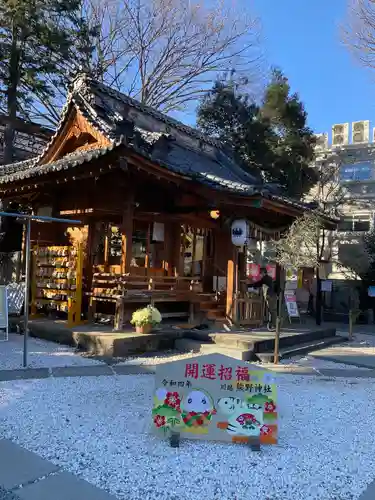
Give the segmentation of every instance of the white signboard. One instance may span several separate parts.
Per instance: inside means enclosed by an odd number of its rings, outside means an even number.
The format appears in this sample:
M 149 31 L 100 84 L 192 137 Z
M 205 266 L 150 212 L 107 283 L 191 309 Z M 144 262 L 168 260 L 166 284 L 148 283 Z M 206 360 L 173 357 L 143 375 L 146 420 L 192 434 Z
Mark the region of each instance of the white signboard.
M 7 291 L 7 287 L 1 284 L 0 289 L 0 328 L 1 330 L 5 330 L 3 338 L 0 338 L 0 340 L 4 340 L 7 341 L 8 339 L 8 304 Z
M 324 292 L 332 292 L 332 280 L 322 280 L 321 283 L 321 291 Z
M 215 353 L 208 355 L 158 365 L 155 376 L 155 387 L 152 412 L 152 432 L 163 438 L 170 436 L 171 432 L 178 433 L 181 437 L 189 439 L 221 441 L 231 443 L 239 443 L 250 444 L 255 437 L 262 444 L 276 445 L 278 441 L 278 407 L 276 386 L 274 374 L 249 363 Z
M 232 243 L 237 246 L 243 246 L 247 244 L 249 230 L 247 221 L 244 219 L 240 219 L 242 220 L 236 220 L 232 223 L 231 230 L 231 235 Z
M 294 291 L 285 291 L 285 301 L 287 309 L 288 314 L 290 318 L 298 318 L 300 317 L 295 293 Z
M 293 280 L 295 281 L 286 281 L 285 284 L 285 288 L 287 291 L 296 290 L 297 288 L 298 283 L 297 280 Z

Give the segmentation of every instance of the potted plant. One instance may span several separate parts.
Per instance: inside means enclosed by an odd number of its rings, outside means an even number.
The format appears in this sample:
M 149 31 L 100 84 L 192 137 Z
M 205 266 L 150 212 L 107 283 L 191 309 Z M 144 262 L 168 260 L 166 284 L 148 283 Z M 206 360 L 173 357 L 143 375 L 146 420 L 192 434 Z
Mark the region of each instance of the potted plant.
M 161 322 L 162 318 L 160 313 L 157 308 L 150 305 L 146 307 L 141 309 L 136 310 L 132 315 L 131 324 L 135 325 L 137 333 L 148 334 L 151 332 L 153 327 Z

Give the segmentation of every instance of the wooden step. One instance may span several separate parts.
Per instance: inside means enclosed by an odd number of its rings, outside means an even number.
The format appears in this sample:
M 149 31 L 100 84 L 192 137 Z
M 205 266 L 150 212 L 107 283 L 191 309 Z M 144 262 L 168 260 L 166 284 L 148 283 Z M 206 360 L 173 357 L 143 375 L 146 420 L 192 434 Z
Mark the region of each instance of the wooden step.
M 199 308 L 204 311 L 207 310 L 209 310 L 214 308 L 217 306 L 217 302 L 213 300 L 211 301 L 204 301 L 199 303 Z
M 218 308 L 216 309 L 211 309 L 208 311 L 206 313 L 207 318 L 211 320 L 221 319 L 224 318 L 225 320 L 225 316 L 223 314 L 224 311 Z

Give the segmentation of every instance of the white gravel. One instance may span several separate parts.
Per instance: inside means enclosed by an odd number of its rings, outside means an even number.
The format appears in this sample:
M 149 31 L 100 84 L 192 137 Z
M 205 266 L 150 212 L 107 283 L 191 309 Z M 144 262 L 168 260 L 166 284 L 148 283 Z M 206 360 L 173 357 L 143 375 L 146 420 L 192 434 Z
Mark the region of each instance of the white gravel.
M 375 397 L 373 381 L 368 379 L 334 380 L 311 377 L 279 376 L 280 444 L 273 447 L 263 447 L 259 454 L 237 445 L 203 442 L 183 441 L 179 449 L 173 449 L 166 443 L 148 434 L 153 386 L 153 377 L 144 375 L 115 377 L 54 379 L 4 382 L 0 383 L 0 436 L 9 438 L 124 500 L 156 500 L 191 500 L 199 498 L 229 500 L 358 500 L 361 493 L 375 477 L 375 435 L 372 431 L 375 423 Z
M 119 366 L 126 365 L 156 365 L 174 361 L 176 361 L 198 356 L 202 355 L 205 353 L 190 352 L 182 353 L 176 350 L 171 350 L 169 351 L 153 353 L 148 355 L 130 357 L 125 360 L 118 363 Z
M 28 341 L 28 368 L 46 368 L 76 366 L 86 366 L 98 364 L 102 364 L 101 362 L 87 358 L 78 353 L 71 347 L 30 337 Z M 0 342 L 0 370 L 6 370 L 19 369 L 23 367 L 23 344 L 24 336 L 10 333 L 8 342 Z
M 156 365 L 185 359 L 206 354 L 202 353 L 191 352 L 183 353 L 176 351 L 170 351 L 168 352 L 152 353 L 154 354 L 146 356 L 129 357 L 127 360 L 119 362 L 118 365 Z M 304 355 L 281 360 L 280 364 L 293 367 L 295 366 L 310 367 L 319 371 L 319 369 L 346 369 L 351 370 L 355 369 L 368 371 L 368 368 L 362 368 L 351 365 L 333 362 L 327 360 L 317 359 L 312 356 Z M 261 364 L 260 362 L 255 364 Z
M 292 366 L 310 367 L 318 371 L 321 369 L 333 369 L 338 370 L 342 369 L 349 370 L 354 371 L 352 370 L 368 371 L 370 368 L 359 367 L 351 365 L 340 363 L 333 362 L 328 360 L 318 359 L 312 356 L 308 355 L 303 356 L 295 357 L 287 359 L 281 360 L 280 364 Z

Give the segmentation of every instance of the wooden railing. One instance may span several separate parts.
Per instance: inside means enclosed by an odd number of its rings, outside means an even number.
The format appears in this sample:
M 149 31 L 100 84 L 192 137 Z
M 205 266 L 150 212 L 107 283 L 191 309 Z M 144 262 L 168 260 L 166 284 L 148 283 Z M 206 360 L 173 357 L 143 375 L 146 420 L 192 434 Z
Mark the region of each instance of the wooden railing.
M 92 286 L 92 291 L 87 294 L 90 298 L 89 315 L 89 321 L 93 321 L 96 316 L 98 303 L 105 303 L 114 304 L 110 307 L 112 314 L 106 314 L 114 319 L 115 325 L 115 329 L 121 329 L 131 314 L 134 309 L 142 304 L 146 304 L 156 305 L 161 303 L 165 304 L 175 302 L 194 302 L 194 296 L 202 292 L 202 286 L 201 281 L 189 278 L 181 277 L 154 276 L 150 278 L 144 276 L 115 274 L 109 273 L 95 273 L 93 277 Z M 170 313 L 165 313 L 163 317 L 169 317 L 176 316 L 180 313 L 174 312 Z
M 246 296 L 236 296 L 233 301 L 233 306 L 232 321 L 234 325 L 247 325 L 257 327 L 261 326 L 264 322 L 264 301 L 263 297 L 254 295 L 255 296 L 247 296 L 247 293 Z

